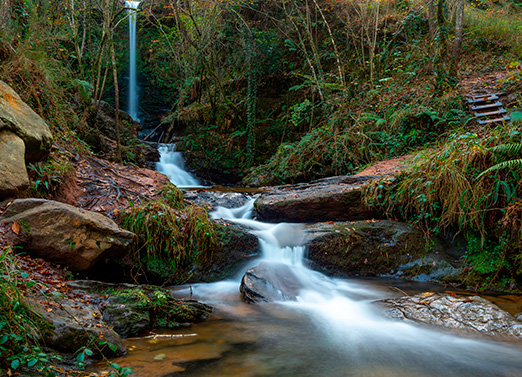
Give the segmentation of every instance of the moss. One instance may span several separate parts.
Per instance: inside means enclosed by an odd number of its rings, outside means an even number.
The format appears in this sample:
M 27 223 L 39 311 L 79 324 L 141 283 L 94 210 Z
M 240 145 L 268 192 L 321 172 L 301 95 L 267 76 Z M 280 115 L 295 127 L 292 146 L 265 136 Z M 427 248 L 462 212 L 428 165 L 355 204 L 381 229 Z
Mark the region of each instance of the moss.
M 141 286 L 132 288 L 112 288 L 104 292 L 109 295 L 113 304 L 122 303 L 133 309 L 135 317 L 141 320 L 144 312 L 147 312 L 150 318 L 150 327 L 174 327 L 186 322 L 196 322 L 206 318 L 213 311 L 210 306 L 190 300 L 179 300 L 172 297 L 170 291 L 159 287 L 149 286 Z

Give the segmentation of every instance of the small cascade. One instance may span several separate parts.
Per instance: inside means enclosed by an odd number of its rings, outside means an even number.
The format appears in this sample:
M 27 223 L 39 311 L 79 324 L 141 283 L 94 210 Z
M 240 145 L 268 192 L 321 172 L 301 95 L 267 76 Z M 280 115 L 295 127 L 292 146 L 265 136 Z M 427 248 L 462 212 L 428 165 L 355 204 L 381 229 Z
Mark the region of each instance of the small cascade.
M 160 161 L 156 163 L 156 170 L 166 175 L 173 184 L 180 188 L 188 188 L 203 187 L 193 175 L 185 170 L 185 166 L 183 157 L 181 153 L 176 151 L 176 144 L 160 144 L 158 148 L 160 155 Z
M 259 222 L 253 219 L 253 199 L 240 208 L 230 209 L 219 207 L 212 214 L 212 218 L 229 220 L 249 228 L 259 239 L 262 252 L 261 259 L 251 263 L 250 267 L 263 263 L 269 266 L 287 265 L 287 275 L 293 275 L 291 281 L 297 282 L 300 287 L 296 300 L 282 301 L 271 304 L 261 304 L 256 307 L 269 311 L 273 305 L 280 306 L 273 312 L 278 313 L 284 308 L 292 310 L 309 319 L 312 325 L 307 331 L 315 334 L 312 341 L 303 347 L 285 339 L 278 346 L 278 354 L 271 356 L 285 365 L 296 350 L 298 355 L 306 353 L 308 348 L 329 350 L 301 360 L 295 369 L 278 375 L 323 376 L 365 376 L 380 377 L 399 376 L 432 377 L 441 375 L 459 377 L 476 376 L 491 377 L 520 375 L 522 364 L 519 360 L 521 349 L 479 339 L 468 338 L 427 327 L 415 325 L 405 321 L 393 321 L 381 315 L 372 302 L 387 297 L 382 291 L 352 280 L 331 278 L 310 269 L 303 262 L 305 254 L 306 234 L 303 225 L 283 223 L 276 224 Z M 233 281 L 193 286 L 201 299 L 209 301 L 218 298 L 226 300 L 227 294 L 237 293 L 239 278 Z M 325 363 L 322 355 L 336 354 L 331 363 Z M 300 365 L 312 362 L 305 368 Z M 295 336 L 303 337 L 304 331 Z M 215 304 L 226 306 L 223 302 Z
M 140 4 L 140 1 L 126 1 L 125 6 L 129 8 L 128 12 L 129 24 L 129 82 L 128 105 L 127 113 L 135 120 L 139 122 L 138 113 L 139 90 L 137 80 L 136 53 L 136 37 L 137 21 L 138 15 L 137 10 Z

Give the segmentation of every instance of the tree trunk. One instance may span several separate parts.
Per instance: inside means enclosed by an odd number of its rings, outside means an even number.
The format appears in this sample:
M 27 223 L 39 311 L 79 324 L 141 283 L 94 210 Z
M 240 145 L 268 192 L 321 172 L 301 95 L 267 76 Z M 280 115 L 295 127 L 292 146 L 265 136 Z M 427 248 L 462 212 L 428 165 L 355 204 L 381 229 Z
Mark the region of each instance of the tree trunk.
M 116 158 L 118 163 L 122 163 L 121 152 L 120 134 L 119 117 L 119 95 L 118 78 L 116 62 L 115 57 L 115 52 L 114 43 L 111 35 L 110 42 L 111 46 L 110 47 L 112 67 L 114 83 L 115 97 L 115 121 L 116 141 L 117 145 L 116 150 Z
M 464 0 L 457 0 L 456 15 L 455 28 L 455 40 L 453 46 L 453 63 L 455 67 L 456 67 L 460 58 L 462 42 L 463 34 L 463 27 L 464 5 Z
M 428 0 L 428 21 L 429 27 L 430 43 L 430 45 L 433 40 L 436 34 L 436 19 L 435 21 L 436 15 L 436 0 Z

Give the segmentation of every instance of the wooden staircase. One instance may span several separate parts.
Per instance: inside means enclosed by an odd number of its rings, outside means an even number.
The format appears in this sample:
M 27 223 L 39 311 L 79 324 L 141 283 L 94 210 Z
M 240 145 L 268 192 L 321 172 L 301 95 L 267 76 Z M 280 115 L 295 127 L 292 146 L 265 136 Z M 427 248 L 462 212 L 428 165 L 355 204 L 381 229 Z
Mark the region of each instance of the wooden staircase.
M 484 125 L 488 124 L 506 122 L 510 121 L 507 111 L 504 107 L 500 98 L 505 93 L 493 93 L 489 94 L 484 94 L 467 96 L 467 101 L 473 114 L 480 125 Z

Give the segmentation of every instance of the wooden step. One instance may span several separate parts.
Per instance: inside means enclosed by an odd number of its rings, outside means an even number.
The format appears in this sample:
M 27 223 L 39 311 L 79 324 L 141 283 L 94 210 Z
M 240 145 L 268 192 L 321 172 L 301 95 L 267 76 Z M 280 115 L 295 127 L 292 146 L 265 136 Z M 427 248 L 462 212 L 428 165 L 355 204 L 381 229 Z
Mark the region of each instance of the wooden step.
M 499 98 L 499 97 L 495 95 L 490 95 L 492 96 L 488 96 L 477 98 L 468 98 L 467 100 L 469 104 L 473 104 L 483 102 L 487 102 L 500 99 Z
M 467 96 L 468 98 L 475 99 L 487 97 L 492 96 L 501 96 L 506 94 L 503 92 L 498 92 L 496 93 L 481 94 L 475 95 Z
M 474 113 L 475 117 L 488 117 L 494 115 L 499 115 L 507 113 L 508 112 L 504 109 L 502 108 L 496 111 L 494 111 L 483 113 Z
M 481 125 L 483 125 L 493 123 L 506 122 L 510 121 L 510 117 L 508 116 L 506 116 L 502 118 L 489 119 L 485 120 L 481 119 L 477 119 L 477 122 Z
M 502 102 L 498 101 L 497 102 L 489 104 L 476 106 L 472 106 L 471 109 L 472 110 L 480 110 L 492 108 L 498 107 L 502 107 Z

